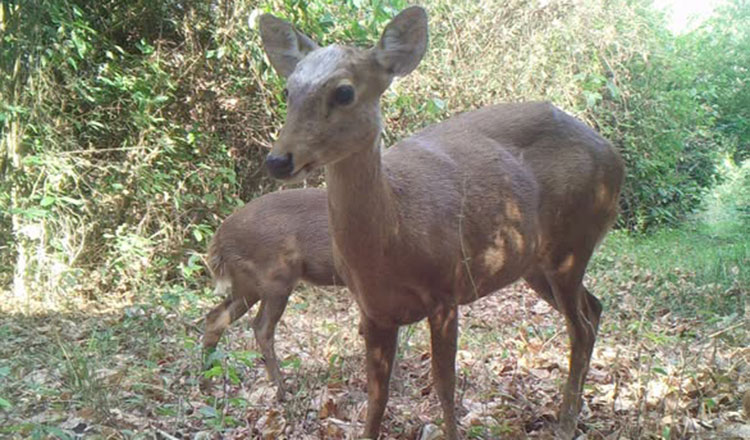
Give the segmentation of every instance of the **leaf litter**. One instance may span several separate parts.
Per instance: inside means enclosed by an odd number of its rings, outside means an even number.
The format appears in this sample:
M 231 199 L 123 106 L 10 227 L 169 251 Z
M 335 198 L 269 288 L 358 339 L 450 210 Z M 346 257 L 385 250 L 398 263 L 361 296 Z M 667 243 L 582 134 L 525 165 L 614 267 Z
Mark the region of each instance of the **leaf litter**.
M 11 405 L 0 412 L 1 435 L 21 439 L 40 431 L 53 438 L 60 431 L 74 438 L 131 438 L 137 433 L 151 433 L 153 438 L 354 439 L 362 431 L 366 409 L 366 385 L 363 361 L 364 346 L 357 332 L 358 312 L 346 290 L 303 287 L 294 295 L 277 331 L 276 348 L 282 362 L 287 392 L 283 403 L 275 402 L 275 389 L 265 374 L 261 356 L 250 356 L 247 363 L 227 355 L 222 361 L 224 372 L 209 391 L 201 391 L 200 329 L 194 322 L 219 299 L 208 296 L 197 310 L 141 305 L 137 314 L 111 307 L 101 311 L 28 315 L 4 312 L 0 317 L 0 330 L 5 337 L 0 347 L 0 396 Z M 608 299 L 587 380 L 579 426 L 587 439 L 627 439 L 750 438 L 750 349 L 747 320 L 706 322 L 665 312 L 647 314 L 649 302 L 629 293 L 627 287 Z M 461 308 L 460 335 L 456 367 L 460 428 L 467 438 L 550 438 L 567 370 L 567 336 L 562 318 L 521 283 Z M 383 438 L 434 440 L 442 437 L 440 404 L 431 387 L 429 338 L 425 324 L 403 327 L 390 395 L 383 425 Z M 226 353 L 257 351 L 248 319 L 241 319 L 228 330 L 219 347 Z

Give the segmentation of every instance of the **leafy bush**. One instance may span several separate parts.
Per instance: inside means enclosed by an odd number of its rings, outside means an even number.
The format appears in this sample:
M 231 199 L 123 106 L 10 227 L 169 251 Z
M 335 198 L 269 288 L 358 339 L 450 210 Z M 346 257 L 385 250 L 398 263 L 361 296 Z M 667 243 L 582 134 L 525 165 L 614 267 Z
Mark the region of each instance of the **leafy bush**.
M 227 74 L 226 65 L 239 70 L 245 61 L 243 48 L 230 45 L 222 56 L 202 47 L 214 45 L 213 38 L 228 38 L 218 31 L 230 18 L 166 0 L 157 3 L 126 5 L 116 2 L 77 3 L 61 0 L 3 4 L 6 21 L 2 58 L 6 72 L 3 85 L 15 91 L 3 107 L 3 122 L 19 134 L 5 144 L 10 161 L 5 166 L 3 225 L 12 224 L 12 237 L 7 227 L 3 235 L 17 243 L 15 258 L 26 265 L 15 271 L 16 292 L 23 295 L 23 285 L 49 297 L 63 297 L 69 289 L 87 293 L 94 299 L 102 295 L 135 293 L 155 283 L 183 281 L 178 264 L 187 254 L 203 251 L 208 231 L 237 204 L 243 186 L 253 193 L 269 183 L 256 179 L 236 177 L 234 156 L 249 157 L 242 134 L 250 136 L 250 121 L 263 126 L 269 119 L 244 76 Z M 3 260 L 3 285 L 9 282 L 12 261 Z
M 750 3 L 746 0 L 732 0 L 718 6 L 715 14 L 694 31 L 679 40 L 686 52 L 695 54 L 692 60 L 696 65 L 696 74 L 694 88 L 702 101 L 702 105 L 708 108 L 715 120 L 716 127 L 722 135 L 737 163 L 750 157 Z
M 728 157 L 721 166 L 722 183 L 713 188 L 704 201 L 704 211 L 700 216 L 704 222 L 720 232 L 735 232 L 739 235 L 745 235 L 750 228 L 750 160 L 746 160 L 738 166 Z

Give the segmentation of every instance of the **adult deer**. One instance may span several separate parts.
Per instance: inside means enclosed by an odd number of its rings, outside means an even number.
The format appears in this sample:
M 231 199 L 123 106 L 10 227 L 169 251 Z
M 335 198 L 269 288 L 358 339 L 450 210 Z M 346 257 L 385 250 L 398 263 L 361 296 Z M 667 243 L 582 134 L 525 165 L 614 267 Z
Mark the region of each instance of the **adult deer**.
M 252 324 L 256 340 L 264 356 L 267 373 L 277 387 L 277 397 L 280 401 L 284 395 L 284 386 L 274 346 L 274 337 L 276 326 L 284 311 L 292 291 L 301 279 L 315 285 L 344 285 L 335 271 L 328 227 L 326 193 L 318 188 L 274 192 L 253 200 L 224 220 L 214 236 L 209 249 L 209 265 L 215 280 L 217 291 L 231 290 L 229 296 L 207 315 L 203 344 L 205 353 L 213 353 L 220 338 L 228 326 L 247 312 L 256 302 L 260 301 L 259 310 Z
M 333 45 L 321 48 L 286 22 L 267 14 L 259 18 L 263 46 L 274 69 L 287 79 L 288 117 L 265 163 L 273 176 L 282 180 L 300 179 L 316 167 L 325 167 L 329 218 L 336 266 L 354 294 L 361 311 L 361 328 L 365 341 L 369 401 L 363 436 L 376 439 L 386 403 L 399 326 L 427 318 L 431 329 L 432 367 L 437 394 L 443 409 L 447 439 L 458 439 L 454 402 L 457 308 L 495 291 L 523 277 L 537 293 L 564 316 L 571 346 L 569 373 L 560 410 L 558 432 L 565 437 L 573 437 L 582 401 L 582 388 L 595 341 L 601 310 L 600 302 L 581 285 L 587 262 L 615 218 L 624 165 L 610 143 L 579 121 L 547 103 L 514 104 L 490 107 L 460 115 L 428 128 L 388 149 L 381 157 L 380 143 L 382 124 L 379 99 L 395 77 L 406 75 L 418 66 L 427 46 L 427 15 L 421 7 L 411 7 L 401 12 L 387 25 L 378 44 L 369 50 Z

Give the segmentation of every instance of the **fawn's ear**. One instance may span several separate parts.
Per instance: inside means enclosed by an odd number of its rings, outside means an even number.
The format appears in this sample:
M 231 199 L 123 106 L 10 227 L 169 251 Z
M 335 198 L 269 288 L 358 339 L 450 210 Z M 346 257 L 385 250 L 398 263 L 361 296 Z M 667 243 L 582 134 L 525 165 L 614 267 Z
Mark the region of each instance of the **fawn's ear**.
M 428 39 L 428 27 L 426 10 L 418 6 L 414 6 L 401 11 L 386 27 L 378 44 L 374 49 L 374 54 L 377 61 L 387 72 L 395 76 L 402 76 L 406 75 L 415 69 L 421 60 L 426 50 Z
M 289 23 L 270 14 L 263 14 L 259 20 L 260 33 L 264 49 L 272 65 L 279 75 L 286 78 L 293 72 L 298 62 L 310 52 L 318 48 L 318 45 L 305 35 L 295 30 Z

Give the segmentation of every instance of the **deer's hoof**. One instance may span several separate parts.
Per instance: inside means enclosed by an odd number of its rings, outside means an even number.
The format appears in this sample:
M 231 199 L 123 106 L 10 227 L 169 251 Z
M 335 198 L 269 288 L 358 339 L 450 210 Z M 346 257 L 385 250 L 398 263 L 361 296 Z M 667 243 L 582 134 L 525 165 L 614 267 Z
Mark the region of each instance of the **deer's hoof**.
M 573 440 L 575 437 L 576 430 L 574 422 L 566 422 L 562 419 L 559 424 L 556 428 L 554 434 L 555 440 Z

